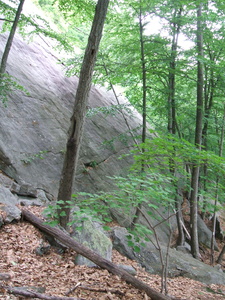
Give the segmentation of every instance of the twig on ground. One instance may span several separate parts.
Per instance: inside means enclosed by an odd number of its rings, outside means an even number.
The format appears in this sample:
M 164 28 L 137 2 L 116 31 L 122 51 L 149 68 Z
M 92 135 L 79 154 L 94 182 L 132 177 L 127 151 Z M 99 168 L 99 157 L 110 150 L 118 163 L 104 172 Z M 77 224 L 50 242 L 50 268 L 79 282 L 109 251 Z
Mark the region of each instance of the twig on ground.
M 116 289 L 110 288 L 100 288 L 88 286 L 82 285 L 78 285 L 78 283 L 75 287 L 65 294 L 68 295 L 74 291 L 76 289 L 80 289 L 92 291 L 94 292 L 107 293 L 117 294 L 123 296 L 126 294 Z
M 0 283 L 0 288 L 2 288 L 6 290 L 7 292 L 11 294 L 23 296 L 29 298 L 37 298 L 47 300 L 86 300 L 82 298 L 72 297 L 68 297 L 52 296 L 41 293 L 36 292 L 27 290 L 28 289 L 22 289 L 18 287 L 14 287 L 2 285 Z
M 76 290 L 81 284 L 81 282 L 78 282 L 76 285 L 67 292 L 66 291 L 65 296 L 67 296 Z

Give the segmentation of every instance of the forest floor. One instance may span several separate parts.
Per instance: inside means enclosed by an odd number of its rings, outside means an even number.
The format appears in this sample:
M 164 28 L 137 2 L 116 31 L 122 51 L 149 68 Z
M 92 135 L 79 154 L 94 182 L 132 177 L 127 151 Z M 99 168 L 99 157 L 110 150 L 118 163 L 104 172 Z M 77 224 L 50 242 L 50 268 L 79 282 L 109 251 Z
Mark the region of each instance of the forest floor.
M 34 226 L 27 222 L 23 221 L 17 223 L 7 224 L 0 228 L 0 273 L 8 273 L 12 278 L 6 282 L 0 282 L 13 287 L 26 286 L 45 287 L 45 294 L 57 296 L 64 296 L 76 297 L 88 300 L 143 300 L 151 299 L 147 295 L 134 288 L 130 285 L 124 282 L 117 276 L 111 274 L 106 270 L 98 268 L 91 268 L 83 266 L 78 266 L 73 263 L 76 252 L 68 250 L 63 254 L 59 254 L 52 248 L 48 254 L 41 256 L 37 255 L 35 250 L 40 244 L 42 240 L 42 234 Z M 178 277 L 174 278 L 168 278 L 168 295 L 181 299 L 185 299 L 194 300 L 199 299 L 203 300 L 216 299 L 225 299 L 225 286 L 217 285 L 212 285 L 208 286 L 202 283 L 183 277 Z M 138 271 L 136 277 L 143 281 L 156 290 L 160 292 L 161 280 L 160 276 L 149 274 L 135 262 L 121 255 L 117 251 L 113 251 L 113 256 L 112 261 L 117 264 L 121 264 L 130 265 Z M 0 300 L 16 300 L 23 299 L 16 296 L 7 294 L 4 289 L 0 289 Z M 28 209 L 40 217 L 40 208 L 33 207 Z M 208 262 L 208 255 L 205 251 L 204 258 Z

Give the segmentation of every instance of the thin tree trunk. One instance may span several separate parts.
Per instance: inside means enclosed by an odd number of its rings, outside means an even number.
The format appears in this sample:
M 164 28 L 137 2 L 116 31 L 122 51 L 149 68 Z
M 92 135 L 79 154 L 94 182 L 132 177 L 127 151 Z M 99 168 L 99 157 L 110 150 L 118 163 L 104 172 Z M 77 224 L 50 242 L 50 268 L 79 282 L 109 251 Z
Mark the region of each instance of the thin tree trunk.
M 59 206 L 58 213 L 60 225 L 66 228 L 69 220 L 70 210 L 70 203 L 73 187 L 74 177 L 76 172 L 79 153 L 83 131 L 83 127 L 85 119 L 86 111 L 93 73 L 102 33 L 107 11 L 109 0 L 98 0 L 98 1 L 92 26 L 80 73 L 78 86 L 76 94 L 74 108 L 70 126 L 63 166 L 58 195 Z
M 216 82 L 214 77 L 214 73 L 211 65 L 210 67 L 210 77 L 209 79 L 207 78 L 208 68 L 205 67 L 205 78 L 204 97 L 205 101 L 204 106 L 204 122 L 202 133 L 202 145 L 204 146 L 204 150 L 207 151 L 208 149 L 208 125 L 211 112 L 213 105 L 214 93 L 216 86 Z M 205 192 L 207 192 L 207 185 L 208 167 L 207 162 L 206 162 L 203 167 L 203 175 L 204 173 L 203 180 L 203 187 Z M 203 211 L 201 215 L 203 220 L 204 220 L 206 211 L 206 201 L 208 200 L 203 199 Z M 215 64 L 215 59 L 208 46 L 208 51 L 210 59 L 211 64 Z
M 153 300 L 167 300 L 172 299 L 168 296 L 166 296 L 156 291 L 149 286 L 128 273 L 124 270 L 108 260 L 101 257 L 101 256 L 90 249 L 80 244 L 72 238 L 70 236 L 59 229 L 51 227 L 51 226 L 44 224 L 44 222 L 29 211 L 24 209 L 22 212 L 23 218 L 40 229 L 40 230 L 49 234 L 61 242 L 66 246 L 74 250 L 79 254 L 87 258 L 102 268 L 106 269 L 113 274 L 121 277 L 121 279 L 125 281 L 141 291 L 145 291 L 148 296 Z
M 140 6 L 139 21 L 140 42 L 141 66 L 142 72 L 142 144 L 144 144 L 146 140 L 147 124 L 147 76 L 146 63 L 145 58 L 144 37 L 143 35 L 144 27 L 142 19 L 142 9 Z M 136 211 L 133 220 L 131 224 L 131 228 L 134 228 L 140 216 L 141 204 L 142 203 L 139 203 L 136 209 Z M 141 172 L 144 172 L 145 166 L 145 162 L 143 161 L 142 160 Z M 144 153 L 145 151 L 145 147 L 142 147 L 141 152 Z M 140 186 L 141 190 L 142 186 Z
M 118 97 L 113 84 L 112 85 L 112 81 L 110 79 L 107 67 L 104 61 L 103 62 L 103 66 L 105 71 L 108 78 L 110 87 L 114 95 L 118 105 L 120 105 L 119 97 Z M 127 127 L 132 138 L 135 145 L 136 146 L 138 147 L 138 142 L 134 135 L 132 131 L 132 129 L 123 111 L 123 109 L 120 110 L 120 111 L 122 115 Z
M 214 206 L 213 221 L 211 243 L 211 264 L 213 265 L 215 260 L 214 257 L 214 245 L 215 239 L 216 233 L 215 235 L 216 229 L 216 207 L 218 202 L 219 194 L 219 178 L 217 175 L 216 184 L 216 194 Z M 224 106 L 224 112 L 223 116 L 222 125 L 221 135 L 219 143 L 219 156 L 222 157 L 223 153 L 224 138 L 225 124 L 225 104 Z
M 198 213 L 198 203 L 197 199 L 198 195 L 198 190 L 199 170 L 199 166 L 195 166 L 193 167 L 191 184 L 192 192 L 191 190 L 190 209 L 190 215 L 191 235 L 191 251 L 194 258 L 199 258 L 200 256 L 199 250 L 198 233 L 197 221 Z
M 176 191 L 175 202 L 176 216 L 178 231 L 177 245 L 179 246 L 183 246 L 185 242 L 185 237 L 183 227 L 184 222 L 183 221 L 182 209 L 181 204 L 181 200 L 179 196 L 178 189 Z
M 176 133 L 176 108 L 175 95 L 176 73 L 175 75 L 176 69 L 176 63 L 177 53 L 178 39 L 180 31 L 180 24 L 179 20 L 182 12 L 182 8 L 178 9 L 180 10 L 175 9 L 174 11 L 172 29 L 173 33 L 171 49 L 170 64 L 168 79 L 168 85 L 169 89 L 168 98 L 168 132 L 173 135 L 177 134 Z M 185 240 L 182 222 L 182 216 L 180 198 L 178 194 L 178 190 L 175 183 L 171 183 L 175 186 L 176 192 L 175 199 L 176 217 L 178 229 L 178 234 L 177 245 L 183 245 Z M 174 177 L 176 173 L 176 167 L 173 159 L 171 159 L 170 164 L 170 171 Z M 176 149 L 174 149 L 174 157 L 176 154 Z
M 197 83 L 197 99 L 196 118 L 195 141 L 196 147 L 201 150 L 202 134 L 203 105 L 203 64 L 202 60 L 203 56 L 203 44 L 202 21 L 202 3 L 200 3 L 197 9 L 197 50 L 198 60 Z M 196 258 L 200 257 L 199 249 L 198 234 L 197 222 L 198 212 L 198 197 L 199 177 L 199 173 L 200 169 L 199 165 L 193 166 L 192 174 L 191 187 L 190 212 L 191 237 L 191 247 L 192 255 Z
M 18 24 L 19 20 L 23 7 L 25 0 L 21 0 L 17 10 L 15 18 L 11 29 L 9 35 L 5 48 L 1 61 L 0 71 L 0 75 L 4 74 L 6 70 L 6 67 L 8 58 L 12 44 Z
M 177 53 L 178 39 L 180 31 L 180 24 L 179 20 L 181 16 L 182 11 L 181 7 L 178 12 L 177 9 L 175 9 L 173 17 L 174 20 L 172 25 L 172 29 L 173 33 L 171 49 L 169 72 L 168 81 L 169 92 L 168 97 L 168 132 L 172 134 L 176 134 L 176 110 L 175 95 L 175 91 L 176 63 Z M 178 19 L 178 21 L 174 21 L 177 19 Z

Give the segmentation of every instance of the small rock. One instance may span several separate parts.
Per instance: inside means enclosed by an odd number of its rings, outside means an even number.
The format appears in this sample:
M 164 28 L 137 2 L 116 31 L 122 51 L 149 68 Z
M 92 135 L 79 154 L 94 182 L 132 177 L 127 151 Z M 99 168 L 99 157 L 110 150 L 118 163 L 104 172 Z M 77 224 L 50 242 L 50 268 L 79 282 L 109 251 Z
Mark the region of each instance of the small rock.
M 191 248 L 189 244 L 186 243 L 182 246 L 177 246 L 176 249 L 178 251 L 180 251 L 184 253 L 190 254 L 191 252 Z
M 118 267 L 122 269 L 132 275 L 135 276 L 137 273 L 136 268 L 135 270 L 132 266 L 128 265 L 118 265 Z
M 2 216 L 0 214 L 0 226 L 1 228 L 4 224 L 4 221 Z
M 11 275 L 7 273 L 0 273 L 0 280 L 5 281 L 9 281 L 11 279 Z
M 20 187 L 20 189 L 18 195 L 25 196 L 34 197 L 32 198 L 37 198 L 37 189 L 33 188 L 30 184 L 22 184 Z
M 223 272 L 222 268 L 220 264 L 218 264 L 214 266 L 215 269 L 223 273 Z
M 35 249 L 35 253 L 40 256 L 42 256 L 48 254 L 49 254 L 51 246 L 40 246 Z

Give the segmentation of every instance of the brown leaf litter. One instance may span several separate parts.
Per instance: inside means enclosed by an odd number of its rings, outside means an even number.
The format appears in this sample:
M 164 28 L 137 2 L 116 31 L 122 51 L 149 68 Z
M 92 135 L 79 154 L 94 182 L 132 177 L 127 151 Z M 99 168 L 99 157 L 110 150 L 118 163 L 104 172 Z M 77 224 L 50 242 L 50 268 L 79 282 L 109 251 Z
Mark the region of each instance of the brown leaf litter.
M 48 295 L 77 297 L 88 300 L 144 300 L 151 299 L 143 292 L 141 292 L 123 281 L 117 276 L 111 274 L 106 270 L 98 268 L 91 268 L 84 266 L 78 266 L 74 264 L 74 258 L 76 255 L 75 251 L 68 250 L 63 254 L 59 254 L 52 247 L 48 254 L 41 256 L 37 254 L 35 250 L 43 241 L 41 232 L 32 225 L 23 221 L 18 223 L 8 224 L 0 228 L 0 273 L 5 273 L 10 274 L 11 279 L 4 283 L 16 287 L 23 286 L 40 287 Z M 225 287 L 220 285 L 213 285 L 207 286 L 204 284 L 184 277 L 168 278 L 168 285 L 169 295 L 181 299 L 195 300 L 198 299 L 204 300 L 215 299 L 225 299 Z M 160 291 L 161 280 L 160 276 L 149 274 L 134 261 L 130 260 L 113 249 L 113 263 L 120 264 L 130 265 L 137 270 L 137 277 L 144 282 L 156 290 Z M 0 300 L 10 300 L 23 299 L 16 296 L 10 295 L 2 289 L 0 295 Z M 40 216 L 40 208 L 28 208 L 34 213 Z

